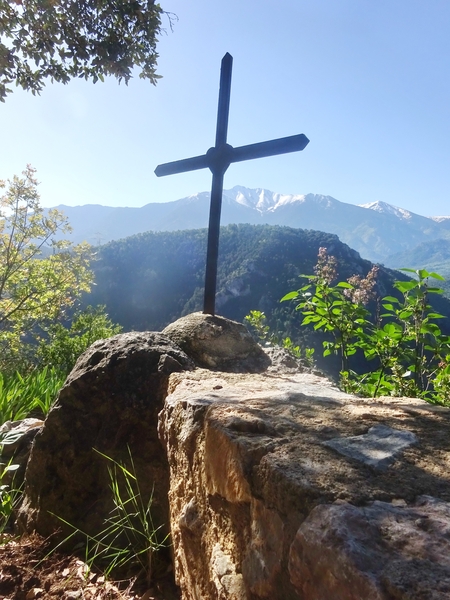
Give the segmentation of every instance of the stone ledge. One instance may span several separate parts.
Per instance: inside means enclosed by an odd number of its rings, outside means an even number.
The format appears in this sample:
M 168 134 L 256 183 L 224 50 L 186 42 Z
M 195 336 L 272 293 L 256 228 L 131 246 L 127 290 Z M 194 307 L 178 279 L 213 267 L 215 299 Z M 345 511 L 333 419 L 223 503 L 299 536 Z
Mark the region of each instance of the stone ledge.
M 421 401 L 408 402 L 389 398 L 369 401 L 342 393 L 324 378 L 304 373 L 286 375 L 214 373 L 199 369 L 191 372 L 171 374 L 165 406 L 160 416 L 159 430 L 169 458 L 171 487 L 169 493 L 176 576 L 185 600 L 201 598 L 224 600 L 301 598 L 308 600 L 342 596 L 305 594 L 292 569 L 289 577 L 289 554 L 297 533 L 316 508 L 343 502 L 354 509 L 378 502 L 408 507 L 424 494 L 439 498 L 446 506 L 450 499 L 449 410 L 431 410 Z M 392 427 L 418 443 L 402 449 L 382 471 L 353 458 L 345 457 L 323 444 L 332 440 L 366 435 L 372 427 Z M 364 598 L 391 599 L 386 586 L 380 586 L 381 595 Z M 386 557 L 393 550 L 386 544 Z M 405 592 L 399 599 L 412 598 Z M 432 596 L 443 600 L 448 595 Z M 412 570 L 411 579 L 419 572 Z M 224 572 L 219 565 L 228 565 Z

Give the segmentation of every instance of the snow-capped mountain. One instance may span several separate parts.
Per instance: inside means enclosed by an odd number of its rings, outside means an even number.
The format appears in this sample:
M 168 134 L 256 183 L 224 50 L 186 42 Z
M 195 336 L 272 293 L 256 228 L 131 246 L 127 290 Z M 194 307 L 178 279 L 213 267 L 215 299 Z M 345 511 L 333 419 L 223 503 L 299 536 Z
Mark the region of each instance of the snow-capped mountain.
M 432 216 L 434 217 L 429 217 L 433 220 L 437 222 L 439 222 L 450 221 L 450 216 Z
M 290 195 L 274 193 L 264 189 L 250 189 L 239 186 L 237 186 L 231 190 L 224 191 L 224 196 L 234 199 L 237 203 L 256 210 L 262 214 L 266 212 L 274 212 L 280 206 L 296 203 L 302 203 L 305 199 L 305 195 Z
M 241 186 L 223 192 L 221 224 L 226 225 L 234 223 L 267 224 L 318 230 L 337 234 L 341 240 L 359 252 L 363 258 L 381 262 L 390 255 L 413 247 L 428 240 L 441 238 L 450 238 L 450 218 L 427 218 L 384 202 L 354 205 L 339 201 L 331 197 L 318 194 L 297 195 L 276 193 L 263 189 L 249 189 Z M 74 230 L 73 241 L 85 240 L 96 245 L 146 231 L 168 231 L 208 227 L 210 193 L 202 192 L 173 202 L 165 203 L 150 203 L 140 208 L 117 208 L 94 205 L 72 207 L 62 206 L 57 207 L 66 214 Z
M 379 212 L 380 213 L 388 214 L 393 215 L 401 219 L 410 219 L 413 217 L 413 213 L 405 209 L 391 205 L 385 202 L 381 201 L 371 202 L 373 203 L 362 204 L 358 205 L 358 206 Z
M 274 213 L 279 209 L 288 206 L 308 204 L 313 204 L 320 205 L 324 207 L 330 207 L 333 202 L 339 202 L 330 196 L 317 195 L 315 194 L 299 195 L 275 193 L 268 190 L 259 188 L 255 189 L 251 189 L 236 185 L 233 189 L 224 191 L 224 197 L 233 200 L 239 204 L 255 210 L 262 215 L 266 213 Z

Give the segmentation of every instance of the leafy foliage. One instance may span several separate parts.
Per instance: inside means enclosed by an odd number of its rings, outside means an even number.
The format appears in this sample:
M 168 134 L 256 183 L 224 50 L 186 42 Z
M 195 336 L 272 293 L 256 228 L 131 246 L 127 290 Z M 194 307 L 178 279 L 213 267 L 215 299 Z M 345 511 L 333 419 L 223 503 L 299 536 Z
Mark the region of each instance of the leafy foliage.
M 357 352 L 352 342 L 357 336 L 361 335 L 362 329 L 367 322 L 370 313 L 365 306 L 373 296 L 373 291 L 378 267 L 373 267 L 365 279 L 355 276 L 349 278 L 348 282 L 341 282 L 334 286 L 330 285 L 337 276 L 337 262 L 334 256 L 328 256 L 326 249 L 322 247 L 319 251 L 319 256 L 314 275 L 310 276 L 302 275 L 311 281 L 298 292 L 291 292 L 283 297 L 282 301 L 302 298 L 296 308 L 302 312 L 303 318 L 302 325 L 312 324 L 315 331 L 320 330 L 331 333 L 334 338 L 333 342 L 325 341 L 324 357 L 333 353 L 339 353 L 341 357 L 341 372 L 348 370 L 349 357 Z
M 26 374 L 14 373 L 8 375 L 0 372 L 0 425 L 10 420 L 15 421 L 23 419 L 31 415 L 38 417 L 45 417 L 56 399 L 57 394 L 64 382 L 65 374 L 51 367 L 46 366 L 40 370 L 36 370 Z
M 266 317 L 264 312 L 259 311 L 255 310 L 251 310 L 249 314 L 245 316 L 245 320 L 250 326 L 255 333 L 260 342 L 267 343 L 275 343 L 276 339 L 275 334 L 271 333 L 269 327 L 266 322 Z
M 245 316 L 245 320 L 255 334 L 258 340 L 266 345 L 276 345 L 281 347 L 288 351 L 289 354 L 299 359 L 304 359 L 306 364 L 310 366 L 314 366 L 313 356 L 314 352 L 314 348 L 303 348 L 299 345 L 294 344 L 290 337 L 280 338 L 272 331 L 267 323 L 266 315 L 262 311 L 251 310 L 249 314 Z
M 28 165 L 21 178 L 16 176 L 7 183 L 0 181 L 0 188 L 7 188 L 0 201 L 0 369 L 10 369 L 17 366 L 17 357 L 24 357 L 25 342 L 35 335 L 40 326 L 61 316 L 82 294 L 90 289 L 93 276 L 89 268 L 91 255 L 90 248 L 86 243 L 74 246 L 66 240 L 55 240 L 56 232 L 69 232 L 70 228 L 64 216 L 57 210 L 44 211 L 40 205 L 34 169 Z
M 140 77 L 149 79 L 154 85 L 159 77 L 156 73 L 157 54 L 156 50 L 157 36 L 161 31 L 161 17 L 163 13 L 161 7 L 152 0 L 118 0 L 112 1 L 92 0 L 27 0 L 12 2 L 0 0 L 0 100 L 4 100 L 10 90 L 7 86 L 13 82 L 34 94 L 40 93 L 47 78 L 64 84 L 74 77 L 103 81 L 104 76 L 112 75 L 127 83 L 131 77 L 133 66 L 141 67 Z
M 36 353 L 39 363 L 50 367 L 66 374 L 70 372 L 79 356 L 97 340 L 111 337 L 121 332 L 122 327 L 113 323 L 106 314 L 104 306 L 88 307 L 84 310 L 76 311 L 68 328 L 59 322 L 52 323 L 47 327 L 46 335 L 40 343 Z
M 379 309 L 374 320 L 366 305 L 373 298 L 378 268 L 373 267 L 364 279 L 357 275 L 333 285 L 336 274 L 336 260 L 321 247 L 314 275 L 304 275 L 310 282 L 298 290 L 286 294 L 281 301 L 297 301 L 296 309 L 302 313 L 302 325 L 332 334 L 332 340 L 323 341 L 324 355 L 338 354 L 341 359 L 341 384 L 344 389 L 369 396 L 388 395 L 419 397 L 436 402 L 450 402 L 450 336 L 445 335 L 437 323 L 445 317 L 434 309 L 429 302 L 429 294 L 442 294 L 442 289 L 430 285 L 429 279 L 443 280 L 439 274 L 422 270 L 403 269 L 415 275 L 414 279 L 393 282 L 398 295 L 388 295 L 379 301 Z M 366 360 L 374 363 L 373 368 L 360 374 L 350 368 L 350 361 L 358 352 L 363 354 Z

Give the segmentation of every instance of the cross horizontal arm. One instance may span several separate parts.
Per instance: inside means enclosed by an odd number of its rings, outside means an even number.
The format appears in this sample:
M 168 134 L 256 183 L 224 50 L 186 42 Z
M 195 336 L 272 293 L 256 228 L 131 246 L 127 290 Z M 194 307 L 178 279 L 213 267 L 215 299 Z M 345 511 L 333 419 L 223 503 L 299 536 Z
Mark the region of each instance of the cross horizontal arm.
M 309 139 L 303 134 L 296 135 L 264 142 L 234 148 L 225 144 L 222 148 L 227 147 L 229 150 L 226 157 L 226 167 L 231 163 L 299 151 L 303 150 L 309 142 Z M 210 154 L 213 148 L 203 155 L 162 164 L 156 167 L 155 173 L 158 177 L 186 172 L 206 168 L 212 168 L 214 157 L 214 153 Z
M 154 173 L 159 177 L 169 175 L 181 173 L 189 171 L 197 170 L 209 167 L 209 161 L 206 155 L 199 156 L 180 160 L 162 164 L 157 166 Z
M 309 139 L 303 134 L 291 136 L 264 142 L 233 148 L 233 150 L 230 162 L 238 162 L 246 160 L 259 158 L 299 151 L 303 150 L 309 142 Z

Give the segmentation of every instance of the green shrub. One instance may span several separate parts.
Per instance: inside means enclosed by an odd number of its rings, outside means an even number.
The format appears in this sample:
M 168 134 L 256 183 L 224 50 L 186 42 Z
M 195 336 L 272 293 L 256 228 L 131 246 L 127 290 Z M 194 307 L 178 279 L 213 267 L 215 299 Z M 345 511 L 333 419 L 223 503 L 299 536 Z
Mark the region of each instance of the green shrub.
M 113 323 L 105 312 L 105 306 L 89 306 L 85 310 L 76 312 L 69 327 L 56 323 L 51 324 L 46 330 L 46 334 L 41 341 L 37 350 L 37 359 L 40 364 L 48 365 L 67 374 L 73 367 L 79 356 L 96 340 L 108 338 L 122 331 L 122 327 Z
M 307 348 L 303 349 L 298 345 L 294 344 L 290 337 L 280 337 L 272 332 L 267 324 L 265 313 L 260 311 L 252 310 L 250 312 L 244 319 L 248 324 L 258 340 L 262 343 L 273 345 L 277 345 L 285 349 L 290 354 L 296 358 L 304 360 L 307 365 L 312 366 L 314 363 L 313 359 L 314 349 L 312 348 Z
M 450 338 L 441 331 L 438 322 L 445 317 L 434 310 L 429 301 L 430 294 L 443 294 L 441 288 L 430 285 L 429 279 L 444 280 L 439 274 L 421 270 L 401 269 L 416 276 L 408 281 L 397 281 L 393 284 L 399 295 L 378 299 L 377 315 L 374 319 L 367 308 L 367 303 L 374 298 L 377 272 L 377 267 L 373 267 L 365 278 L 354 276 L 345 282 L 333 283 L 336 277 L 336 260 L 321 247 L 314 275 L 303 275 L 309 281 L 305 286 L 284 296 L 281 301 L 297 301 L 296 309 L 302 314 L 302 325 L 331 334 L 331 340 L 323 341 L 324 355 L 339 354 L 341 361 L 341 385 L 344 390 L 368 396 L 389 395 L 415 397 L 420 397 L 433 402 L 450 403 Z M 374 367 L 359 375 L 351 367 L 351 359 L 358 353 L 362 353 L 366 361 L 373 362 Z

